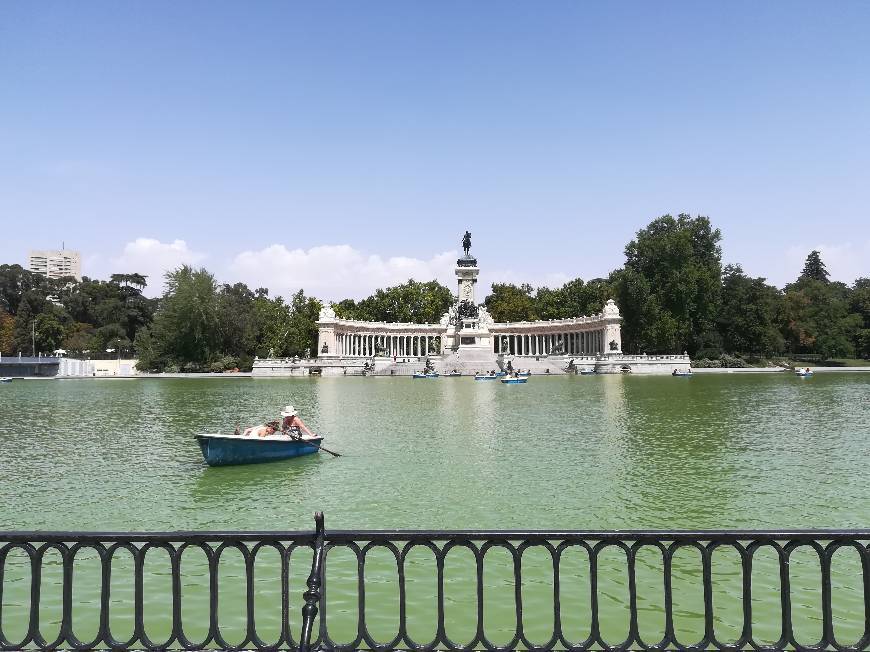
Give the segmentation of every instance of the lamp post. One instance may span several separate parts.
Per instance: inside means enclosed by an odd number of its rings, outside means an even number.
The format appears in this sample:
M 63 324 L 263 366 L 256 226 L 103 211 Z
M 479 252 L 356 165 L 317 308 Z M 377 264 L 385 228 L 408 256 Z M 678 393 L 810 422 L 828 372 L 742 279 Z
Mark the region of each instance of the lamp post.
M 32 320 L 32 353 L 33 357 L 36 357 L 35 342 L 35 320 L 36 319 Z

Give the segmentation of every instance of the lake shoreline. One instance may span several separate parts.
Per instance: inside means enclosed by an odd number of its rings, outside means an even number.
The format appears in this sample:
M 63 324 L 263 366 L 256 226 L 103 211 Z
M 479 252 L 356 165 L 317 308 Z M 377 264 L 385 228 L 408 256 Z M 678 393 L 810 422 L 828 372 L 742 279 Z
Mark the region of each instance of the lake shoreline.
M 126 380 L 135 379 L 209 379 L 296 378 L 309 377 L 288 374 L 264 376 L 255 375 L 251 372 L 236 372 L 231 374 L 217 373 L 189 373 L 180 372 L 174 373 L 117 375 L 107 376 L 61 376 L 39 377 L 11 377 L 15 380 L 89 380 L 112 379 Z M 766 374 L 793 373 L 792 369 L 779 367 L 761 367 L 697 368 L 693 367 L 691 371 L 695 374 Z M 814 373 L 870 373 L 870 366 L 858 367 L 828 367 L 808 366 Z M 564 374 L 534 374 L 534 378 L 551 377 L 564 377 Z M 670 374 L 634 374 L 634 376 L 655 377 L 663 377 Z M 407 378 L 407 376 L 395 376 L 395 378 Z M 602 375 L 621 375 L 619 374 L 598 374 Z M 359 378 L 359 376 L 349 376 L 353 378 Z M 380 376 L 388 378 L 393 376 Z M 469 375 L 464 377 L 473 377 Z

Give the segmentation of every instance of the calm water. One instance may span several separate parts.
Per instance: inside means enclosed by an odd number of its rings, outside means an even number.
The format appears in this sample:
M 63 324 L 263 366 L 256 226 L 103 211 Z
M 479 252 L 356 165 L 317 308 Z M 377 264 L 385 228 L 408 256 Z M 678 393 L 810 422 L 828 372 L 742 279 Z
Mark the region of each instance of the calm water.
M 509 528 L 540 529 L 870 527 L 870 466 L 866 463 L 870 433 L 870 375 L 842 373 L 801 380 L 788 375 L 708 375 L 689 379 L 625 377 L 534 378 L 524 387 L 461 379 L 420 380 L 376 378 L 17 381 L 0 387 L 0 529 L 157 530 L 196 529 L 310 529 L 314 510 L 325 511 L 328 528 Z M 326 445 L 343 453 L 338 460 L 324 454 L 275 464 L 219 468 L 204 467 L 193 433 L 223 431 L 275 417 L 285 403 L 294 403 L 309 426 L 327 436 Z M 846 596 L 837 618 L 847 638 L 863 628 L 863 608 L 858 596 Z M 4 580 L 4 621 L 25 605 L 26 587 L 9 572 Z M 352 612 L 353 581 L 345 587 L 348 603 L 341 610 L 340 572 L 330 589 L 339 634 L 341 612 Z M 689 632 L 700 624 L 699 600 L 687 600 L 680 614 Z M 740 595 L 739 577 L 723 566 L 724 598 Z M 844 559 L 836 574 L 845 588 L 854 587 L 854 560 Z M 512 606 L 495 605 L 489 613 L 495 629 L 512 618 Z M 809 593 L 805 603 L 809 639 L 820 626 Z M 474 596 L 452 598 L 460 626 Z M 612 606 L 618 611 L 624 584 L 613 585 Z M 654 624 L 660 612 L 651 601 L 647 615 Z M 510 595 L 503 576 L 490 580 Z M 621 622 L 618 614 L 610 620 L 617 638 Z M 779 618 L 762 606 L 757 617 Z M 268 634 L 270 615 L 257 620 Z M 687 586 L 695 572 L 687 560 Z M 262 595 L 277 595 L 277 585 Z M 383 581 L 385 597 L 393 590 Z M 332 569 L 342 566 L 337 554 Z

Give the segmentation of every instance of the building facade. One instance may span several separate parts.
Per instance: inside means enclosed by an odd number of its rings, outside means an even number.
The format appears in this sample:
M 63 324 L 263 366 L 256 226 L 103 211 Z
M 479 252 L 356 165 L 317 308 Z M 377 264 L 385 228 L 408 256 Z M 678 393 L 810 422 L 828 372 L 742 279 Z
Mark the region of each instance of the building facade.
M 54 279 L 73 277 L 78 281 L 82 281 L 81 266 L 81 257 L 79 252 L 67 250 L 32 250 L 29 255 L 28 269 L 32 272 Z

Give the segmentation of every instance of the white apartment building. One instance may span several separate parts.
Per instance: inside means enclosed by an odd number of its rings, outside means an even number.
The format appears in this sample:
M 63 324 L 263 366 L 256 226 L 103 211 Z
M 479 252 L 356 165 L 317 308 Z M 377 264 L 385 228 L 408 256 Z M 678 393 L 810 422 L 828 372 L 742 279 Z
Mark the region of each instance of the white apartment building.
M 68 250 L 34 250 L 29 253 L 29 271 L 51 278 L 61 278 L 71 276 L 78 281 L 82 281 L 81 268 L 81 257 L 79 252 Z

